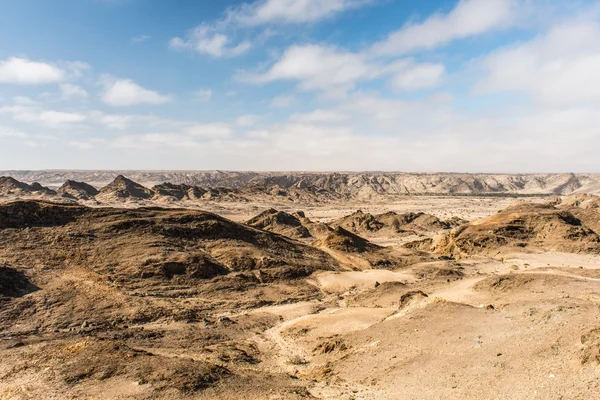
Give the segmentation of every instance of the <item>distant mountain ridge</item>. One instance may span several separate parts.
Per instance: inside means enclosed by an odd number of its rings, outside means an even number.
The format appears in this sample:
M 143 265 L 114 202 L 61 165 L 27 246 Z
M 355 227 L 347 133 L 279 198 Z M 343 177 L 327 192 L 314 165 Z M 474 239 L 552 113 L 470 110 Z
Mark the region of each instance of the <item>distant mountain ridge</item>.
M 39 182 L 43 185 L 57 188 L 68 180 L 85 182 L 99 188 L 108 184 L 120 175 L 147 187 L 151 187 L 165 183 L 204 188 L 223 188 L 236 189 L 259 188 L 279 188 L 292 192 L 300 191 L 318 196 L 322 195 L 321 191 L 347 198 L 365 199 L 383 195 L 434 194 L 515 194 L 526 195 L 530 194 L 565 195 L 580 193 L 600 194 L 600 174 L 575 174 L 571 173 L 549 174 L 479 174 L 457 173 L 413 173 L 391 172 L 262 172 L 240 171 L 88 171 L 46 170 L 44 171 L 0 171 L 0 176 L 9 176 L 23 182 Z

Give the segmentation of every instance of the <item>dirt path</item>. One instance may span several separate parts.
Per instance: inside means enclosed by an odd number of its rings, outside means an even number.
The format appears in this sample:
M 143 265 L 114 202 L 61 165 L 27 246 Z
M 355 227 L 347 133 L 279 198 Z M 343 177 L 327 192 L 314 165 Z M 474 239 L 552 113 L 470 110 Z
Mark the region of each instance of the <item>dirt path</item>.
M 600 278 L 585 277 L 570 272 L 552 268 L 541 262 L 522 270 L 513 270 L 511 262 L 501 262 L 491 259 L 470 266 L 469 271 L 472 275 L 449 283 L 427 293 L 428 297 L 418 298 L 399 310 L 397 307 L 348 307 L 343 300 L 339 300 L 338 295 L 372 290 L 376 282 L 400 282 L 412 284 L 420 282 L 412 272 L 397 272 L 386 270 L 349 271 L 334 273 L 328 272 L 315 275 L 311 282 L 328 294 L 324 299 L 279 306 L 270 306 L 250 311 L 251 313 L 266 312 L 280 316 L 281 322 L 253 338 L 265 356 L 261 367 L 272 372 L 284 373 L 300 377 L 320 367 L 315 361 L 314 348 L 328 338 L 364 330 L 382 322 L 405 317 L 433 302 L 444 301 L 463 304 L 475 307 L 482 307 L 490 301 L 488 293 L 473 290 L 476 284 L 490 277 L 505 274 L 546 274 L 597 282 Z M 325 399 L 374 399 L 377 388 L 356 382 L 322 382 L 312 383 L 309 389 L 315 397 Z M 529 261 L 524 258 L 519 258 L 521 265 Z M 330 308 L 322 309 L 324 304 L 328 304 Z M 547 257 L 536 261 L 548 261 Z M 587 260 L 592 265 L 594 260 Z M 331 303 L 339 305 L 331 307 Z

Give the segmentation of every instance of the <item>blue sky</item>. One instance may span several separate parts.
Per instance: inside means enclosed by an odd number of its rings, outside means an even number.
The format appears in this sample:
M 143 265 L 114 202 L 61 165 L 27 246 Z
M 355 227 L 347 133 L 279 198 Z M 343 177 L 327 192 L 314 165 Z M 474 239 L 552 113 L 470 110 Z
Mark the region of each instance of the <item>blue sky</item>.
M 596 149 L 600 147 L 600 5 L 598 1 L 502 0 L 258 0 L 254 1 L 136 0 L 7 0 L 0 3 L 0 169 L 186 169 L 269 170 L 365 170 L 485 172 L 600 172 Z

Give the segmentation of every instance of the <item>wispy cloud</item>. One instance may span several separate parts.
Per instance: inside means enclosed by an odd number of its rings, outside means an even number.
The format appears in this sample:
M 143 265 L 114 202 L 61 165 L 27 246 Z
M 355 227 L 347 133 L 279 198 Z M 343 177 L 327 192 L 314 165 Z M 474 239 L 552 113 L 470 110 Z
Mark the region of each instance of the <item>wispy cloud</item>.
M 452 11 L 446 14 L 436 14 L 419 23 L 410 23 L 392 33 L 383 41 L 372 46 L 372 53 L 380 55 L 400 55 L 419 50 L 426 50 L 438 47 L 459 39 L 482 34 L 491 31 L 510 27 L 520 18 L 524 17 L 526 9 L 522 0 L 461 0 Z
M 72 126 L 77 123 L 83 122 L 88 119 L 85 115 L 78 113 L 43 109 L 36 107 L 30 107 L 19 105 L 10 106 L 0 107 L 0 114 L 10 114 L 14 120 L 29 123 L 34 123 L 43 127 L 52 128 L 64 128 Z
M 295 24 L 313 22 L 332 17 L 335 15 L 351 9 L 355 9 L 373 2 L 373 0 L 260 0 L 250 4 L 246 3 L 236 8 L 228 10 L 226 19 L 244 26 L 252 26 L 268 24 Z
M 130 79 L 119 79 L 108 76 L 104 76 L 102 79 L 104 90 L 101 96 L 102 101 L 108 105 L 118 107 L 131 106 L 141 104 L 152 104 L 154 105 L 163 104 L 171 101 L 171 97 L 143 87 L 139 85 Z
M 497 50 L 480 60 L 479 64 L 485 74 L 474 88 L 475 93 L 498 92 L 505 92 L 509 91 L 528 94 L 538 101 L 552 105 L 573 105 L 592 102 L 600 105 L 600 93 L 597 89 L 600 83 L 600 25 L 598 21 L 580 18 L 555 25 L 545 33 L 530 41 Z
M 60 84 L 61 95 L 61 99 L 65 100 L 73 98 L 77 98 L 84 99 L 88 97 L 88 92 L 80 86 L 68 83 Z
M 440 80 L 445 71 L 445 67 L 438 63 L 418 63 L 410 59 L 396 60 L 390 63 L 372 60 L 364 53 L 355 53 L 329 46 L 319 45 L 294 45 L 284 51 L 281 57 L 264 72 L 260 73 L 254 73 L 246 71 L 240 71 L 237 76 L 239 81 L 256 84 L 262 84 L 280 80 L 297 81 L 299 85 L 299 89 L 305 91 L 317 90 L 335 94 L 344 94 L 349 90 L 354 89 L 360 82 L 383 78 L 391 79 L 391 85 L 398 90 L 411 90 L 435 86 Z
M 194 93 L 196 100 L 203 102 L 207 102 L 211 100 L 213 93 L 214 92 L 210 89 L 203 89 L 199 90 Z
M 149 40 L 151 37 L 147 35 L 139 35 L 131 38 L 130 41 L 133 44 L 137 44 L 142 43 Z
M 347 10 L 358 8 L 375 1 L 373 0 L 258 0 L 251 3 L 244 3 L 239 6 L 230 8 L 226 11 L 221 19 L 210 23 L 205 22 L 192 29 L 183 37 L 176 37 L 170 40 L 170 48 L 174 50 L 190 50 L 215 57 L 234 57 L 242 55 L 252 48 L 254 42 L 260 42 L 272 35 L 272 31 L 266 29 L 254 40 L 245 39 L 235 40 L 234 32 L 247 28 L 253 28 L 262 26 L 311 23 L 328 18 Z
M 285 94 L 276 97 L 271 100 L 269 104 L 271 108 L 287 108 L 291 106 L 296 100 L 296 96 L 293 94 Z
M 252 46 L 251 42 L 246 40 L 240 42 L 236 44 L 232 44 L 230 38 L 225 34 L 220 32 L 214 27 L 206 25 L 201 25 L 189 32 L 184 39 L 178 37 L 174 38 L 170 41 L 170 48 L 176 50 L 190 50 L 215 57 L 234 57 L 242 54 L 249 50 Z

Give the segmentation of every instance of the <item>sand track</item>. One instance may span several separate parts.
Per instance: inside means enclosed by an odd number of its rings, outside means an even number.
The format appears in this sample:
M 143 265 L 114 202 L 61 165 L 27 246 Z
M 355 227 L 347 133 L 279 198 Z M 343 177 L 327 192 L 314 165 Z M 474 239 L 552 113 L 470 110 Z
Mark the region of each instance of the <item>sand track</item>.
M 399 319 L 412 320 L 417 315 L 425 315 L 439 308 L 436 304 L 454 304 L 480 310 L 493 303 L 497 303 L 498 298 L 489 293 L 473 288 L 479 283 L 494 276 L 519 275 L 543 279 L 550 276 L 591 284 L 598 282 L 599 278 L 587 277 L 556 267 L 542 265 L 553 259 L 551 255 L 522 254 L 499 263 L 495 260 L 482 260 L 468 267 L 468 271 L 477 273 L 449 283 L 434 283 L 420 280 L 412 270 L 395 271 L 376 270 L 317 273 L 310 281 L 330 295 L 320 302 L 310 302 L 294 305 L 263 308 L 255 311 L 274 313 L 281 316 L 282 321 L 262 334 L 263 346 L 269 347 L 277 362 L 275 367 L 294 375 L 310 374 L 340 357 L 361 354 L 378 354 L 379 341 L 375 340 L 357 347 L 352 346 L 346 351 L 333 357 L 324 357 L 312 351 L 318 344 L 331 339 L 352 337 L 354 333 L 367 332 Z M 344 300 L 338 302 L 341 306 L 319 310 L 319 303 L 334 302 L 337 296 L 373 291 L 375 283 L 402 282 L 413 288 L 424 288 L 429 297 L 418 299 L 401 308 L 359 307 L 348 307 Z M 389 391 L 382 391 L 362 381 L 334 381 L 315 383 L 311 386 L 311 393 L 318 398 L 362 399 L 395 398 Z M 560 260 L 562 265 L 569 260 L 569 255 L 556 252 L 554 260 Z M 515 271 L 511 267 L 517 262 L 530 265 L 527 269 Z M 510 304 L 519 304 L 520 298 L 507 298 L 503 300 Z M 595 267 L 595 258 L 588 258 L 589 268 Z M 573 254 L 574 263 L 582 261 L 582 257 Z M 551 298 L 551 294 L 540 293 L 541 298 Z M 475 347 L 480 342 L 475 340 Z

